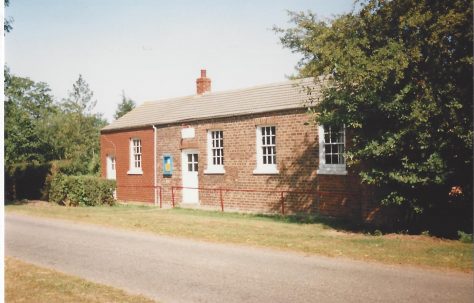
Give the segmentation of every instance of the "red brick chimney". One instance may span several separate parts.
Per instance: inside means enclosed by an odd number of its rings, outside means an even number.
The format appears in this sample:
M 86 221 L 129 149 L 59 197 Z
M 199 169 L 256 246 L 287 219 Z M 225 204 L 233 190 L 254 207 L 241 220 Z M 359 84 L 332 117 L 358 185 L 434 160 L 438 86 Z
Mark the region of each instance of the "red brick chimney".
M 201 77 L 197 79 L 196 80 L 196 84 L 197 94 L 200 95 L 206 92 L 210 92 L 211 90 L 211 81 L 210 79 L 206 77 L 206 71 L 207 70 L 203 69 L 201 71 Z

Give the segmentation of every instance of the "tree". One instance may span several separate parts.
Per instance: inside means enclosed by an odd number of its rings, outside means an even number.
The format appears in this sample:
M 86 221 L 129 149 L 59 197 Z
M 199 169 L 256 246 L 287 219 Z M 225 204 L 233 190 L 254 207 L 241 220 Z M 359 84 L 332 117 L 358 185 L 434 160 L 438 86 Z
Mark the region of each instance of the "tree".
M 80 73 L 79 77 L 73 85 L 73 89 L 69 93 L 68 98 L 64 99 L 62 105 L 66 112 L 79 114 L 84 116 L 91 114 L 92 110 L 95 108 L 97 101 L 93 99 L 93 93 L 90 89 L 87 83 Z
M 9 32 L 11 31 L 13 27 L 12 28 L 13 19 L 10 17 L 5 17 L 4 20 L 4 34 Z M 4 8 L 7 8 L 9 6 L 10 2 L 9 0 L 4 0 Z
M 40 162 L 50 160 L 54 157 L 54 152 L 48 137 L 43 133 L 39 131 L 40 125 L 47 120 L 49 113 L 56 110 L 51 93 L 50 89 L 46 83 L 40 82 L 36 83 L 28 78 L 19 77 L 12 75 L 7 67 L 4 68 L 5 90 L 5 152 L 5 163 L 10 164 L 15 162 L 32 161 L 36 161 Z
M 121 103 L 118 104 L 117 109 L 115 113 L 114 118 L 117 119 L 121 117 L 132 110 L 136 107 L 136 103 L 131 99 L 126 97 L 126 96 L 123 90 L 122 93 L 122 99 Z
M 6 66 L 4 70 L 5 86 L 5 165 L 23 162 L 45 162 L 53 160 L 68 160 L 72 161 L 71 172 L 78 174 L 96 174 L 99 170 L 99 132 L 107 123 L 101 114 L 92 113 L 96 103 L 93 99 L 93 93 L 81 75 L 73 85 L 68 97 L 58 104 L 54 102 L 54 98 L 48 85 L 43 82 L 35 82 L 30 79 L 12 75 Z
M 441 1 L 388 1 L 369 0 L 360 3 L 360 9 L 337 17 L 329 22 L 321 21 L 312 13 L 291 13 L 291 20 L 296 26 L 286 29 L 274 28 L 281 36 L 282 45 L 303 56 L 297 67 L 298 77 L 315 77 L 324 76 L 322 97 L 311 101 L 308 105 L 318 123 L 333 125 L 345 125 L 351 132 L 352 138 L 347 151 L 348 164 L 359 171 L 362 182 L 372 185 L 376 191 L 378 200 L 384 205 L 395 205 L 405 212 L 406 218 L 416 218 L 421 214 L 441 214 L 449 208 L 457 207 L 463 210 L 466 225 L 472 227 L 472 151 L 473 125 L 472 121 L 473 71 L 473 16 L 472 2 L 465 0 Z
M 49 130 L 55 137 L 55 143 L 61 151 L 63 159 L 68 159 L 72 160 L 76 167 L 78 172 L 85 174 L 90 173 L 97 173 L 98 169 L 97 165 L 89 165 L 93 161 L 97 162 L 97 158 L 99 154 L 99 137 L 100 129 L 107 124 L 106 120 L 99 114 L 92 113 L 97 101 L 93 99 L 93 93 L 86 82 L 80 74 L 68 96 L 60 105 L 60 116 L 52 117 Z

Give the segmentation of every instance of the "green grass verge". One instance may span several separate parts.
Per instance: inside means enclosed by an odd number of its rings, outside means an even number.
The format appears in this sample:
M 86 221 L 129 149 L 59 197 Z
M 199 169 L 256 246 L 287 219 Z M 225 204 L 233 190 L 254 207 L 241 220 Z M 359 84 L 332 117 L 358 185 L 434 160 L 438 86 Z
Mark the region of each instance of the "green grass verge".
M 473 244 L 427 236 L 416 236 L 393 234 L 378 236 L 349 232 L 339 229 L 344 225 L 340 222 L 318 217 L 288 217 L 216 212 L 185 209 L 161 209 L 150 206 L 130 206 L 122 205 L 111 207 L 99 207 L 89 208 L 85 207 L 71 208 L 44 203 L 31 203 L 20 205 L 7 205 L 5 211 L 30 215 L 63 219 L 147 232 L 163 235 L 189 238 L 215 242 L 240 244 L 335 257 L 344 257 L 367 261 L 374 261 L 391 264 L 412 265 L 438 269 L 471 272 L 473 264 Z
M 68 275 L 49 269 L 26 263 L 14 258 L 7 257 L 5 261 L 5 302 L 13 303 L 14 302 L 30 303 L 49 302 L 75 302 L 94 303 L 117 302 L 152 303 L 154 301 L 143 296 L 128 294 L 122 290 L 100 284 L 95 283 L 79 278 Z

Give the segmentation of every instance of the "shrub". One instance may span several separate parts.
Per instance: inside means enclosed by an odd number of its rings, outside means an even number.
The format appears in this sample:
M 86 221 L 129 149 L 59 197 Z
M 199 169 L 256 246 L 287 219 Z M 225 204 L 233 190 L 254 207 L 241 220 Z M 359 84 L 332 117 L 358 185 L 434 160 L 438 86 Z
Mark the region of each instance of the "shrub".
M 430 236 L 430 232 L 427 230 L 422 232 L 421 231 L 421 235 L 429 237 Z
M 70 160 L 55 160 L 50 162 L 50 169 L 48 174 L 46 177 L 42 191 L 42 199 L 52 201 L 50 197 L 51 193 L 51 184 L 53 180 L 57 174 L 72 175 L 77 174 L 77 170 L 75 168 L 73 164 Z M 53 194 L 59 194 L 57 191 Z M 53 200 L 58 198 L 56 196 Z
M 56 160 L 46 163 L 31 162 L 27 163 L 17 163 L 6 166 L 4 174 L 5 178 L 5 199 L 11 201 L 15 200 L 30 199 L 28 200 L 38 199 L 49 200 L 49 193 L 52 180 L 56 174 L 60 173 L 68 175 L 78 174 L 79 172 L 73 163 L 69 160 Z
M 44 163 L 42 164 L 34 162 L 32 163 L 23 163 L 13 164 L 5 167 L 5 198 L 8 200 L 37 199 L 41 199 L 43 196 L 43 189 L 46 179 L 51 167 L 51 163 Z
M 90 176 L 66 176 L 60 173 L 59 173 L 52 179 L 49 197 L 51 202 L 53 202 L 70 206 L 88 206 L 109 205 L 113 205 L 115 201 L 113 195 L 115 187 L 115 181 L 102 179 L 98 177 Z
M 458 231 L 459 241 L 461 241 L 463 243 L 473 243 L 473 234 L 466 233 L 462 231 Z
M 374 236 L 382 236 L 383 235 L 382 231 L 381 231 L 377 229 L 377 231 L 376 229 L 373 233 Z
M 66 187 L 65 182 L 66 176 L 60 173 L 58 173 L 51 177 L 51 182 L 50 180 L 48 191 L 49 195 L 48 200 L 55 203 L 59 204 L 63 204 L 66 199 L 67 195 Z
M 79 172 L 72 161 L 70 160 L 54 160 L 50 162 L 51 164 L 51 174 L 60 173 L 67 175 L 75 175 L 79 174 Z

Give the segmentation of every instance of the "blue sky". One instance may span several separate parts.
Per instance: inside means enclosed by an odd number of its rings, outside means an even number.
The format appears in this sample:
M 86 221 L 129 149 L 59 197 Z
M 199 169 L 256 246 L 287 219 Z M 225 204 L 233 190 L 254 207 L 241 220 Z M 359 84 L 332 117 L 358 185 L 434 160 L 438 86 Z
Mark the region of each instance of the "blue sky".
M 311 10 L 323 19 L 352 10 L 353 0 L 279 1 L 204 1 L 90 0 L 41 0 L 12 0 L 5 14 L 14 18 L 13 31 L 5 35 L 5 61 L 14 74 L 49 83 L 58 101 L 65 97 L 80 73 L 94 92 L 97 103 L 96 111 L 103 113 L 105 118 L 111 121 L 122 90 L 139 104 L 144 101 L 195 94 L 195 79 L 199 76 L 200 68 L 205 68 L 212 81 L 212 91 L 219 91 L 246 87 L 285 80 L 292 73 L 300 56 L 282 47 L 277 36 L 271 29 L 275 25 L 287 28 L 289 19 L 286 10 L 296 11 Z

